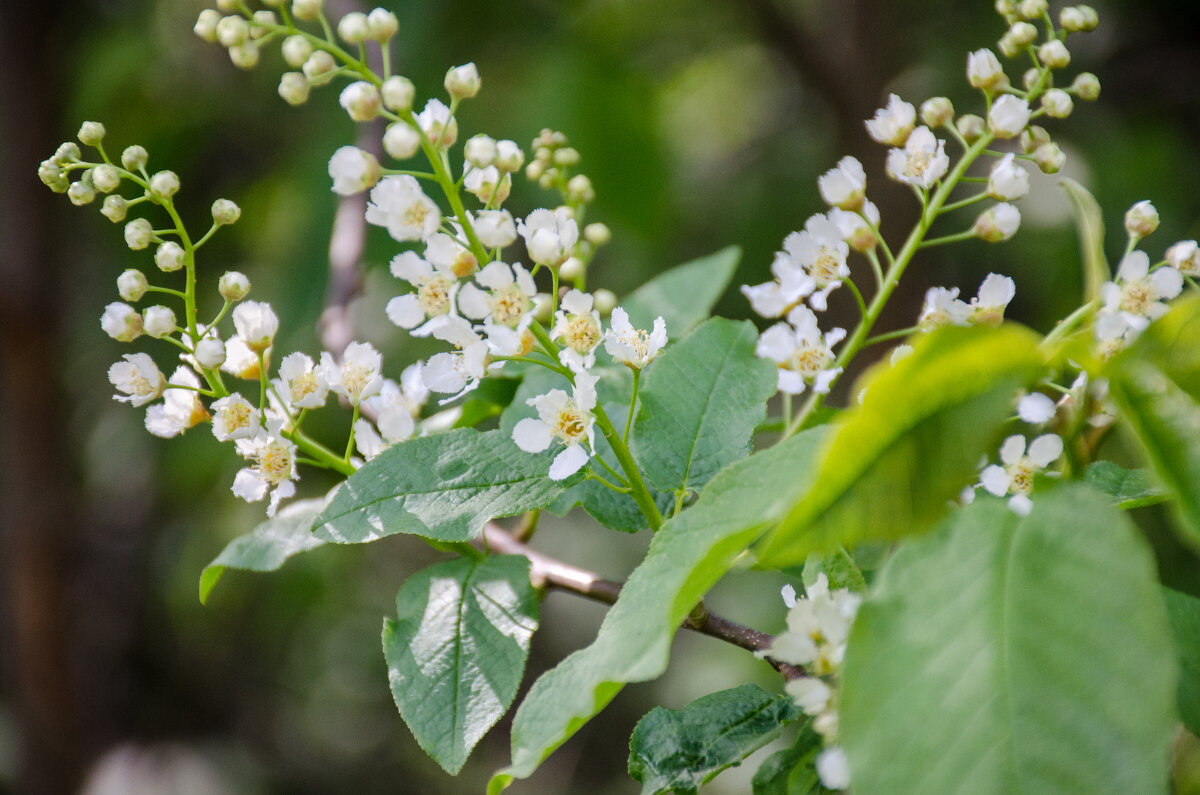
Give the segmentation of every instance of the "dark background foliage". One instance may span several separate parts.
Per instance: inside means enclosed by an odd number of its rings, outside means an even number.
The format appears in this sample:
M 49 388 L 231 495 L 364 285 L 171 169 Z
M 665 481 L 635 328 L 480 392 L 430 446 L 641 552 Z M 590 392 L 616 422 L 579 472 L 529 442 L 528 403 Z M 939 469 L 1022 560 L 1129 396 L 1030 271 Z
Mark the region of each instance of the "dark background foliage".
M 326 297 L 328 235 L 336 205 L 324 170 L 330 152 L 356 135 L 330 89 L 318 90 L 305 108 L 289 109 L 274 93 L 282 63 L 276 51 L 248 74 L 190 33 L 200 5 L 190 0 L 5 3 L 0 12 L 0 156 L 6 178 L 0 221 L 0 450 L 0 790 L 52 793 L 100 786 L 113 771 L 143 776 L 151 792 L 478 791 L 490 770 L 506 762 L 505 723 L 493 732 L 457 781 L 422 756 L 390 703 L 377 633 L 403 577 L 436 557 L 412 539 L 392 538 L 365 548 L 322 549 L 271 576 L 230 575 L 207 608 L 195 600 L 198 572 L 226 543 L 261 519 L 261 506 L 244 506 L 227 491 L 238 463 L 202 429 L 166 443 L 143 432 L 141 412 L 112 403 L 104 371 L 126 349 L 99 333 L 96 322 L 122 268 L 148 265 L 94 209 L 77 209 L 36 182 L 35 167 L 88 118 L 105 122 L 112 151 L 139 142 L 151 151 L 151 165 L 181 174 L 183 217 L 202 228 L 213 197 L 228 196 L 243 205 L 243 220 L 204 250 L 212 281 L 225 268 L 243 269 L 284 320 L 280 348 L 317 353 L 316 322 Z M 822 208 L 814 179 L 846 153 L 863 159 L 888 232 L 902 235 L 915 214 L 910 195 L 881 178 L 884 150 L 867 139 L 862 123 L 892 90 L 913 101 L 945 93 L 963 110 L 975 102 L 963 77 L 966 52 L 993 43 L 1003 29 L 989 2 L 826 0 L 416 2 L 404 0 L 396 61 L 424 96 L 437 95 L 446 67 L 474 59 L 485 90 L 460 113 L 462 128 L 527 142 L 544 126 L 568 133 L 598 191 L 593 216 L 616 233 L 593 267 L 591 282 L 624 293 L 661 269 L 736 242 L 746 250 L 738 282 L 761 282 L 781 239 Z M 1071 158 L 1066 172 L 1096 193 L 1108 221 L 1110 258 L 1120 255 L 1120 214 L 1137 199 L 1153 198 L 1164 222 L 1147 247 L 1154 257 L 1177 239 L 1200 236 L 1200 9 L 1185 0 L 1099 3 L 1101 29 L 1072 43 L 1073 66 L 1099 74 L 1103 96 L 1050 128 Z M 1011 315 L 1044 331 L 1079 301 L 1078 250 L 1059 190 L 1047 179 L 1021 206 L 1027 224 L 1008 245 L 969 243 L 931 252 L 912 267 L 885 328 L 909 325 L 929 284 L 959 285 L 969 295 L 990 270 L 1014 275 L 1019 287 Z M 656 702 L 671 706 L 751 678 L 772 682 L 764 666 L 707 638 L 687 637 L 666 683 L 631 688 L 517 792 L 634 792 L 624 770 L 627 736 L 636 718 Z M 646 543 L 569 521 L 551 524 L 538 543 L 618 578 L 634 565 Z M 394 248 L 384 235 L 372 234 L 365 259 L 367 296 L 352 306 L 358 337 L 373 340 L 394 364 L 415 356 L 380 318 L 393 284 L 384 267 Z M 527 679 L 589 640 L 604 612 L 564 596 L 548 598 Z M 733 578 L 716 599 L 730 615 L 775 632 L 783 619 L 773 583 Z M 522 180 L 509 203 L 518 214 L 551 200 Z M 731 290 L 717 310 L 734 317 L 748 314 L 742 296 Z M 841 294 L 830 312 L 849 323 L 849 297 Z

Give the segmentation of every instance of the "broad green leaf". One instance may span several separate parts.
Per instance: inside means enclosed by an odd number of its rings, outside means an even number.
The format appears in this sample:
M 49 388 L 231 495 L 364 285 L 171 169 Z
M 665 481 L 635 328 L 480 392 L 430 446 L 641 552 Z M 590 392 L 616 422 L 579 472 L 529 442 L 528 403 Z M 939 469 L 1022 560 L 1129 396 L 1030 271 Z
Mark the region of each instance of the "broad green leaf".
M 693 328 L 710 315 L 713 306 L 726 289 L 735 272 L 742 253 L 739 247 L 731 246 L 706 256 L 675 267 L 657 276 L 624 298 L 621 303 L 635 328 L 650 329 L 656 317 L 663 316 L 670 340 L 680 340 Z
M 1162 502 L 1164 493 L 1154 482 L 1150 472 L 1144 469 L 1127 469 L 1108 461 L 1098 461 L 1086 466 L 1081 479 L 1089 485 L 1112 498 L 1113 504 L 1123 509 L 1130 509 Z
M 1041 363 L 1036 334 L 1010 323 L 1000 328 L 945 328 L 916 340 L 914 353 L 893 365 L 883 362 L 869 374 L 862 404 L 844 413 L 822 457 L 819 477 L 764 543 L 759 559 L 763 565 L 778 568 L 802 564 L 809 552 L 827 550 L 839 544 L 849 548 L 864 540 L 892 540 L 927 530 L 946 513 L 947 506 L 974 477 L 980 457 L 993 452 L 1004 422 L 1012 415 L 1016 391 L 1034 377 Z
M 956 514 L 932 535 L 906 541 L 887 564 L 858 614 L 848 644 L 842 680 L 839 738 L 847 753 L 856 792 L 996 793 L 1165 793 L 1168 779 L 1168 747 L 1174 727 L 1177 666 L 1152 556 L 1129 519 L 1093 489 L 1074 483 L 1036 494 L 1032 514 L 1021 520 L 996 499 L 984 498 Z
M 754 355 L 758 334 L 752 323 L 713 318 L 661 355 L 645 373 L 639 393 L 640 407 L 634 422 L 631 449 L 648 481 L 661 491 L 697 490 L 726 465 L 748 454 L 755 426 L 765 418 L 766 402 L 776 391 L 776 366 Z
M 844 588 L 860 593 L 866 590 L 867 586 L 864 576 L 852 556 L 844 548 L 840 546 L 826 553 L 815 552 L 809 555 L 801 573 L 801 579 L 806 588 L 811 587 L 817 580 L 821 573 L 825 573 L 830 591 Z
M 523 453 L 503 430 L 480 432 L 471 429 L 459 429 L 447 433 L 405 441 L 386 450 L 345 481 L 314 523 L 314 531 L 323 539 L 340 543 L 361 543 L 403 532 L 443 541 L 466 541 L 478 535 L 487 521 L 495 517 L 510 516 L 547 505 L 582 476 L 556 482 L 547 478 L 551 455 Z
M 753 684 L 745 684 L 738 687 L 704 696 L 677 710 L 658 707 L 646 714 L 634 729 L 630 741 L 629 774 L 643 785 L 642 795 L 657 795 L 668 792 L 696 793 L 701 785 L 775 738 L 785 724 L 795 721 L 802 713 L 789 696 L 772 694 Z
M 1099 297 L 1101 284 L 1111 279 L 1111 270 L 1104 253 L 1104 228 L 1103 217 L 1100 207 L 1090 192 L 1077 181 L 1067 178 L 1060 178 L 1059 183 L 1066 193 L 1074 211 L 1076 225 L 1080 242 L 1084 283 L 1084 302 L 1089 302 Z
M 538 602 L 529 578 L 529 560 L 522 556 L 496 556 L 477 561 L 463 558 L 437 564 L 412 575 L 397 593 L 397 619 L 384 619 L 383 645 L 394 702 L 421 747 L 450 774 L 458 773 L 474 746 L 510 706 L 520 684 L 532 635 L 538 626 Z
M 1121 409 L 1122 416 L 1138 441 L 1158 478 L 1174 498 L 1171 505 L 1175 523 L 1182 540 L 1200 550 L 1200 443 L 1200 406 L 1161 369 L 1150 361 L 1129 359 L 1123 362 L 1121 367 L 1110 379 L 1110 393 Z
M 811 722 L 806 722 L 792 745 L 773 754 L 761 764 L 752 781 L 752 795 L 816 795 L 830 791 L 822 786 L 815 769 L 815 758 L 822 748 L 822 739 L 811 727 Z
M 489 790 L 496 793 L 515 777 L 529 777 L 545 758 L 612 700 L 625 683 L 653 679 L 665 671 L 674 633 L 706 592 L 725 574 L 748 544 L 755 540 L 794 494 L 806 488 L 814 455 L 825 431 L 818 427 L 732 465 L 711 480 L 694 506 L 667 521 L 654 537 L 643 563 L 631 574 L 618 599 L 605 618 L 594 644 L 570 655 L 536 681 L 515 715 L 512 733 L 513 764 L 494 778 Z
M 278 570 L 289 558 L 322 545 L 326 542 L 311 532 L 313 522 L 325 504 L 326 499 L 311 499 L 291 503 L 281 508 L 276 516 L 261 523 L 250 533 L 234 539 L 202 572 L 199 587 L 200 603 L 207 603 L 209 596 L 227 568 L 264 572 Z
M 1182 721 L 1193 734 L 1200 732 L 1200 599 L 1169 588 L 1163 588 L 1162 592 L 1175 641 L 1181 668 L 1181 674 L 1177 696 L 1177 703 Z

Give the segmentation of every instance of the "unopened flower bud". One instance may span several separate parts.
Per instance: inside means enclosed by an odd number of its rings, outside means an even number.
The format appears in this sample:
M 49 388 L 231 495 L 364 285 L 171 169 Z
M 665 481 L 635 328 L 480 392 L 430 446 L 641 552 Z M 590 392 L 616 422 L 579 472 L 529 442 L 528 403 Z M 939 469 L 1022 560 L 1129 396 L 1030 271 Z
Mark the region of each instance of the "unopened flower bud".
M 617 305 L 617 296 L 610 290 L 602 288 L 593 291 L 594 308 L 603 316 L 608 316 Z
M 1061 40 L 1055 39 L 1042 45 L 1038 50 L 1038 59 L 1044 64 L 1052 69 L 1058 69 L 1065 68 L 1070 62 L 1070 54 L 1064 43 Z
M 141 250 L 147 248 L 153 239 L 153 228 L 148 220 L 144 218 L 138 218 L 127 223 L 124 229 L 124 239 L 131 250 Z
M 386 153 L 394 159 L 403 160 L 410 158 L 416 154 L 420 147 L 420 135 L 417 130 L 404 122 L 397 122 L 388 127 L 383 138 L 383 146 Z
M 1048 4 L 1047 0 L 1021 0 L 1018 5 L 1018 13 L 1025 19 L 1037 19 L 1042 17 L 1048 10 Z
M 78 137 L 81 143 L 91 146 L 96 146 L 100 144 L 105 135 L 105 126 L 101 123 L 92 121 L 88 121 L 83 123 L 78 133 Z
M 376 8 L 367 15 L 368 37 L 376 41 L 385 42 L 397 33 L 399 25 L 398 20 L 395 14 L 383 8 Z
M 95 199 L 96 193 L 94 186 L 90 181 L 84 180 L 80 180 L 71 183 L 67 192 L 68 197 L 73 204 L 77 206 L 83 206 L 89 204 Z
M 157 305 L 144 309 L 142 325 L 144 332 L 153 338 L 162 338 L 174 332 L 176 328 L 176 318 L 174 312 L 168 307 Z
M 1007 240 L 1015 234 L 1020 224 L 1020 213 L 1014 205 L 1006 203 L 1000 203 L 986 210 L 978 216 L 973 228 L 976 235 L 986 242 L 999 242 Z
M 1012 58 L 1019 54 L 1021 47 L 1012 36 L 1011 31 L 1004 33 L 997 42 L 997 46 L 1001 54 L 1007 58 Z
M 210 43 L 217 43 L 217 26 L 223 16 L 216 9 L 204 9 L 199 15 L 193 29 L 195 34 L 204 40 Z
M 347 43 L 353 45 L 359 44 L 366 40 L 369 31 L 367 17 L 363 12 L 349 12 L 338 22 L 337 29 L 338 36 Z
M 351 119 L 358 122 L 364 122 L 369 121 L 377 117 L 380 110 L 381 101 L 379 93 L 374 85 L 365 81 L 357 81 L 347 85 L 340 94 L 339 103 L 347 112 Z
M 107 305 L 101 318 L 101 326 L 105 333 L 115 340 L 123 342 L 129 342 L 139 336 L 142 330 L 142 317 L 134 308 L 125 303 L 115 302 Z
M 485 168 L 493 164 L 498 153 L 496 141 L 488 135 L 480 134 L 468 139 L 464 147 L 464 157 L 467 162 L 478 168 Z
M 270 32 L 270 28 L 275 26 L 279 23 L 274 13 L 268 10 L 260 10 L 255 12 L 252 16 L 251 33 L 251 38 L 258 39 L 265 37 Z
M 1099 80 L 1095 74 L 1088 72 L 1082 72 L 1076 76 L 1072 84 L 1071 89 L 1081 99 L 1087 101 L 1093 101 L 1099 98 L 1101 88 Z
M 303 65 L 302 70 L 312 85 L 323 85 L 331 80 L 334 72 L 337 68 L 337 64 L 332 55 L 325 50 L 317 50 L 312 53 Z
M 986 131 L 986 123 L 980 116 L 973 114 L 966 114 L 959 117 L 956 121 L 956 127 L 960 135 L 970 144 L 980 139 Z
M 411 111 L 415 92 L 414 84 L 408 78 L 401 76 L 392 76 L 382 84 L 381 93 L 384 106 L 390 110 L 397 111 Z
M 221 340 L 210 337 L 206 337 L 197 344 L 194 351 L 195 360 L 203 367 L 209 369 L 217 369 L 225 362 L 226 356 L 225 344 Z
M 165 170 L 154 174 L 149 183 L 149 189 L 152 200 L 161 203 L 176 194 L 180 188 L 180 182 L 178 177 L 173 171 Z
M 278 95 L 292 106 L 299 106 L 307 101 L 311 86 L 307 77 L 299 72 L 286 72 L 282 74 L 278 88 Z
M 211 209 L 211 214 L 215 225 L 229 225 L 237 222 L 240 218 L 241 210 L 239 206 L 231 200 L 220 198 L 213 202 Z
M 1069 33 L 1078 32 L 1088 32 L 1095 29 L 1098 24 L 1098 17 L 1095 10 L 1089 6 L 1065 7 L 1060 13 L 1059 20 L 1063 29 Z
M 510 173 L 518 171 L 523 165 L 525 156 L 522 150 L 514 141 L 508 140 L 497 141 L 497 153 L 494 164 L 499 170 Z
M 230 15 L 222 18 L 216 26 L 217 41 L 224 47 L 231 48 L 243 43 L 249 38 L 250 31 L 248 22 L 240 15 Z
M 510 245 L 516 240 L 517 230 L 512 216 L 506 210 L 484 210 L 477 214 L 475 222 L 475 230 L 481 242 L 488 248 L 504 248 Z
M 119 186 L 121 178 L 119 170 L 114 166 L 110 164 L 101 164 L 92 169 L 92 182 L 97 191 L 108 194 Z
M 923 122 L 931 129 L 935 129 L 953 122 L 954 118 L 954 109 L 950 100 L 946 97 L 934 97 L 924 102 L 920 107 L 920 111 Z
M 292 13 L 297 19 L 305 21 L 316 20 L 323 10 L 323 0 L 293 0 L 292 5 Z
M 155 254 L 155 262 L 158 268 L 164 272 L 172 272 L 182 268 L 185 260 L 185 253 L 183 248 L 177 243 L 173 241 L 167 241 L 160 245 Z
M 259 63 L 260 57 L 260 51 L 257 45 L 252 41 L 248 40 L 240 44 L 230 47 L 228 51 L 231 62 L 238 68 L 245 70 L 253 69 Z
M 1133 205 L 1126 213 L 1124 225 L 1127 232 L 1131 237 L 1142 239 L 1154 232 L 1159 226 L 1159 215 L 1153 204 L 1148 200 L 1142 200 Z
M 476 96 L 481 86 L 481 80 L 476 65 L 472 62 L 452 68 L 447 72 L 444 82 L 445 88 L 450 96 L 455 99 L 471 98 Z
M 128 208 L 128 202 L 124 197 L 117 195 L 111 195 L 105 198 L 100 212 L 113 223 L 118 223 L 124 221 L 126 217 Z
M 540 160 L 534 160 L 527 165 L 525 170 L 526 178 L 532 182 L 539 182 L 545 172 L 545 164 Z
M 123 166 L 127 171 L 135 172 L 144 168 L 148 160 L 148 153 L 146 149 L 139 145 L 131 145 L 123 150 L 121 160 Z
M 1025 21 L 1020 21 L 1011 25 L 1007 33 L 1013 43 L 1020 47 L 1025 47 L 1037 40 L 1037 30 L 1035 26 Z
M 1037 147 L 1033 154 L 1034 161 L 1043 173 L 1048 174 L 1058 173 L 1066 162 L 1066 155 L 1056 143 L 1048 142 Z
M 225 301 L 234 302 L 244 299 L 248 294 L 251 288 L 250 281 L 243 273 L 235 271 L 228 271 L 222 275 L 218 283 L 218 289 L 220 294 Z
M 588 203 L 594 200 L 595 196 L 594 188 L 590 179 L 585 175 L 581 174 L 577 174 L 568 181 L 567 188 L 567 193 L 568 197 L 571 201 L 583 203 Z
M 1027 154 L 1031 154 L 1040 146 L 1051 141 L 1050 135 L 1043 127 L 1036 125 L 1030 125 L 1021 134 L 1020 139 L 1020 143 L 1023 153 Z
M 126 301 L 136 302 L 144 295 L 149 285 L 146 277 L 139 269 L 127 269 L 117 279 L 117 287 L 120 297 Z
M 285 62 L 290 66 L 297 69 L 301 68 L 314 51 L 311 43 L 306 37 L 297 34 L 288 37 L 282 42 L 281 51 Z
M 585 269 L 583 262 L 576 257 L 569 257 L 559 269 L 560 280 L 566 279 L 574 282 L 584 275 Z
M 997 99 L 993 104 L 988 116 L 989 126 L 994 135 L 999 138 L 1010 138 L 1019 135 L 1028 123 L 1030 115 L 1028 104 L 1023 100 L 1009 94 L 1005 94 Z
M 58 165 L 77 162 L 80 160 L 80 151 L 78 145 L 73 142 L 64 142 L 57 149 L 53 159 Z
M 1010 23 L 1018 17 L 1017 0 L 995 0 L 994 7 L 997 13 L 1001 15 L 1006 21 Z
M 612 232 L 608 226 L 599 222 L 595 222 L 586 225 L 583 231 L 584 239 L 595 247 L 603 246 L 612 240 Z
M 1027 170 L 1016 164 L 1014 155 L 1009 153 L 996 163 L 990 173 L 988 183 L 988 195 L 999 201 L 1010 201 L 1021 198 L 1029 192 L 1029 174 Z
M 565 147 L 555 151 L 553 157 L 553 161 L 555 165 L 568 167 L 578 164 L 580 157 L 579 151 L 572 147 Z
M 330 159 L 327 172 L 333 181 L 332 190 L 342 196 L 355 195 L 377 184 L 381 176 L 381 168 L 374 155 L 356 147 L 347 145 L 339 148 Z
M 967 74 L 970 85 L 976 88 L 990 90 L 1002 85 L 1007 81 L 1004 71 L 995 54 L 990 50 L 985 48 L 970 53 L 968 57 Z
M 47 159 L 39 164 L 38 173 L 39 179 L 55 193 L 66 193 L 69 189 L 70 181 L 60 165 L 52 159 Z
M 1200 278 L 1200 247 L 1196 240 L 1184 240 L 1173 244 L 1165 253 L 1165 259 L 1168 265 L 1186 275 Z
M 1043 96 L 1041 100 L 1042 107 L 1050 117 L 1057 118 L 1067 118 L 1071 113 L 1073 109 L 1073 102 L 1070 96 L 1067 92 L 1060 89 L 1050 89 Z

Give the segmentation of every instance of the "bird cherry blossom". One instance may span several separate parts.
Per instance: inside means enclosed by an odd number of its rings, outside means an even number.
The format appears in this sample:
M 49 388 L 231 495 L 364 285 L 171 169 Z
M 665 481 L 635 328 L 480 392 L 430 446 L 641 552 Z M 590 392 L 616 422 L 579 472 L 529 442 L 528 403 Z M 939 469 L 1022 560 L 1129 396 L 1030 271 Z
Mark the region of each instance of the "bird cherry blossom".
M 527 404 L 537 409 L 538 417 L 522 419 L 513 429 L 513 441 L 525 452 L 540 452 L 546 450 L 556 439 L 566 446 L 556 455 L 549 469 L 549 477 L 554 480 L 562 480 L 575 473 L 585 465 L 594 451 L 594 416 L 592 412 L 596 405 L 596 376 L 577 371 L 572 397 L 562 390 L 554 389 L 545 394 L 528 399 Z
M 1000 456 L 1003 466 L 991 464 L 981 472 L 980 485 L 991 494 L 1001 497 L 1011 494 L 1008 504 L 1012 511 L 1021 516 L 1029 515 L 1033 504 L 1029 496 L 1032 491 L 1035 473 L 1045 468 L 1062 455 L 1064 447 L 1062 438 L 1055 434 L 1045 434 L 1033 440 L 1026 451 L 1026 438 L 1020 434 L 1007 437 L 1000 450 Z

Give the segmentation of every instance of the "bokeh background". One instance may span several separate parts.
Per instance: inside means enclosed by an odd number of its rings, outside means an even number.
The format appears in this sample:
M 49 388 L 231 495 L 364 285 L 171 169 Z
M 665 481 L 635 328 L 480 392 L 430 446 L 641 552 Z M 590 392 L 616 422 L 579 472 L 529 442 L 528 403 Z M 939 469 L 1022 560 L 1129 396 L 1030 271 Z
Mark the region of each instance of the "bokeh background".
M 149 254 L 131 252 L 95 207 L 78 209 L 37 182 L 35 166 L 90 118 L 107 124 L 110 152 L 136 142 L 149 148 L 152 168 L 172 168 L 184 181 L 178 204 L 194 228 L 206 228 L 209 203 L 220 195 L 240 202 L 244 217 L 203 251 L 212 284 L 223 269 L 242 269 L 283 318 L 280 349 L 319 351 L 316 322 L 327 295 L 329 233 L 337 203 L 325 173 L 329 154 L 356 135 L 331 89 L 317 90 L 306 107 L 291 109 L 274 92 L 282 65 L 277 50 L 248 74 L 190 32 L 201 4 L 192 0 L 65 0 L 55 3 L 5 2 L 0 9 L 0 154 L 5 189 L 0 194 L 0 451 L 0 789 L 16 792 L 480 792 L 488 773 L 507 762 L 507 720 L 492 731 L 458 779 L 450 779 L 418 750 L 391 703 L 378 634 L 404 576 L 437 558 L 415 539 L 393 538 L 362 548 L 321 548 L 272 575 L 228 574 L 206 608 L 196 600 L 198 574 L 226 543 L 261 520 L 261 506 L 246 506 L 228 492 L 239 461 L 201 428 L 170 442 L 144 432 L 141 411 L 113 403 L 105 372 L 128 349 L 102 335 L 97 320 L 124 267 L 149 267 Z M 590 283 L 624 293 L 661 269 L 734 243 L 746 251 L 737 282 L 763 282 L 773 251 L 821 205 L 814 180 L 846 153 L 861 158 L 893 239 L 916 217 L 910 194 L 881 178 L 884 149 L 868 140 L 862 124 L 893 90 L 914 101 L 945 93 L 961 111 L 975 108 L 963 74 L 967 51 L 994 43 L 1003 29 L 990 1 L 766 0 L 511 0 L 402 0 L 395 62 L 425 96 L 437 95 L 447 66 L 475 60 L 485 89 L 460 111 L 461 138 L 479 130 L 527 144 L 543 126 L 567 132 L 598 192 L 591 218 L 607 222 L 616 235 L 592 268 Z M 1097 33 L 1071 39 L 1072 67 L 1100 75 L 1101 99 L 1048 126 L 1070 157 L 1066 173 L 1091 188 L 1106 213 L 1110 258 L 1121 253 L 1121 213 L 1136 200 L 1152 198 L 1164 220 L 1146 246 L 1153 257 L 1177 239 L 1200 237 L 1200 10 L 1189 0 L 1095 3 L 1103 21 Z M 959 285 L 969 296 L 989 271 L 1011 274 L 1019 288 L 1009 315 L 1044 331 L 1079 301 L 1078 247 L 1061 191 L 1047 178 L 1020 205 L 1027 221 L 1016 239 L 1000 246 L 973 242 L 930 251 L 914 264 L 881 330 L 910 325 L 930 284 Z M 639 790 L 624 772 L 629 730 L 656 703 L 676 708 L 703 694 L 747 681 L 779 686 L 766 665 L 708 638 L 685 636 L 664 681 L 631 687 L 515 793 L 619 793 Z M 540 530 L 537 545 L 619 580 L 636 564 L 648 538 L 613 534 L 574 516 Z M 365 294 L 351 306 L 357 336 L 381 346 L 395 373 L 416 355 L 382 318 L 382 305 L 397 289 L 385 268 L 395 246 L 376 228 L 363 258 Z M 526 680 L 590 640 L 604 613 L 600 606 L 553 593 L 546 601 Z M 777 581 L 733 575 L 712 599 L 717 611 L 773 633 L 783 626 Z M 553 199 L 521 180 L 508 204 L 520 214 Z M 753 764 L 718 778 L 713 791 L 745 792 Z M 732 289 L 717 309 L 744 318 L 749 307 Z M 830 314 L 849 323 L 849 296 L 841 292 Z M 334 14 L 354 7 L 328 0 Z M 1182 554 L 1163 546 L 1164 562 Z

